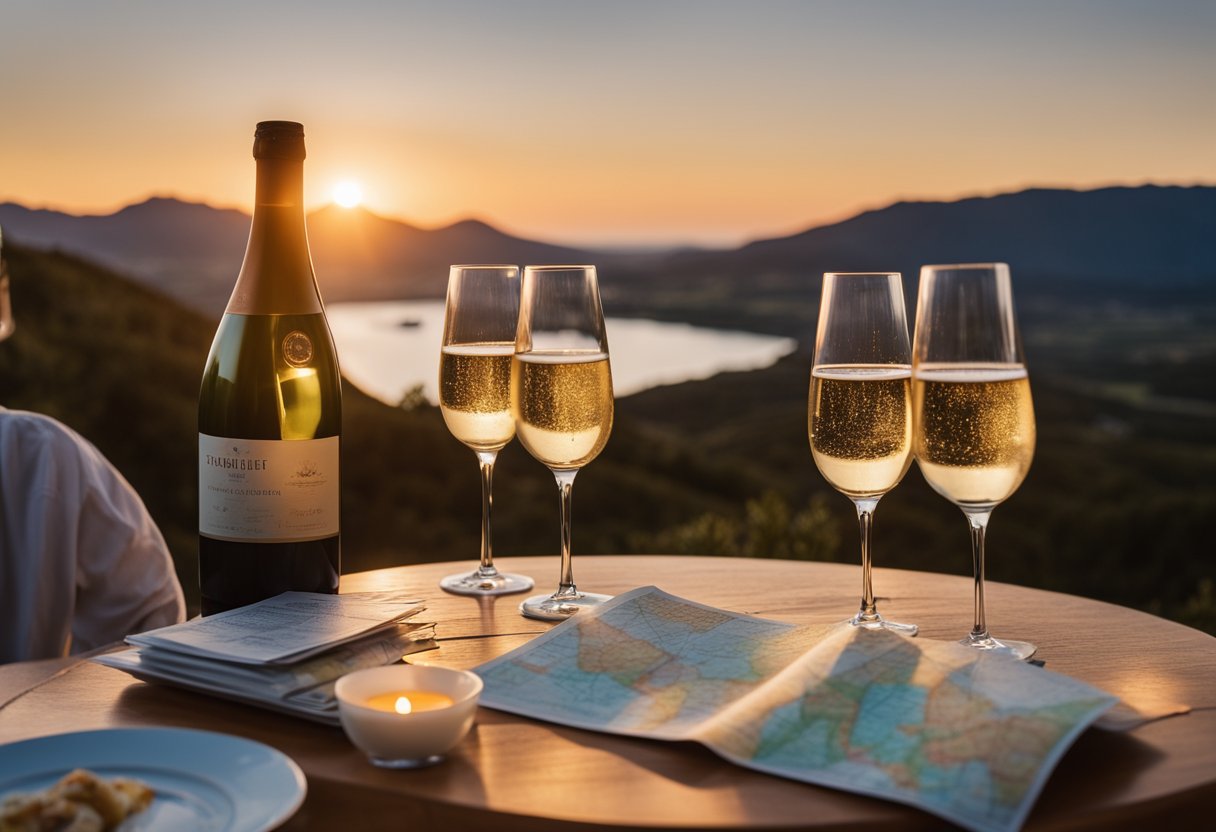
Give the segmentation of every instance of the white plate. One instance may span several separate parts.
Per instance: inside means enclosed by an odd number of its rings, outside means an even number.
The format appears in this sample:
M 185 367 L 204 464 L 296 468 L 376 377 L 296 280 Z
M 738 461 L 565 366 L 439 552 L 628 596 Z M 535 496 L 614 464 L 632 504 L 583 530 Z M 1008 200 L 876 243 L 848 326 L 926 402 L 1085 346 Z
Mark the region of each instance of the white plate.
M 85 768 L 105 777 L 126 776 L 140 779 L 156 791 L 155 800 L 145 811 L 133 816 L 119 827 L 124 832 L 149 832 L 165 830 L 195 830 L 211 832 L 258 832 L 275 828 L 291 817 L 303 802 L 306 791 L 306 778 L 297 764 L 283 753 L 257 742 L 225 734 L 177 728 L 126 728 L 59 734 L 0 746 L 0 798 L 10 793 L 35 791 L 48 787 L 73 768 Z

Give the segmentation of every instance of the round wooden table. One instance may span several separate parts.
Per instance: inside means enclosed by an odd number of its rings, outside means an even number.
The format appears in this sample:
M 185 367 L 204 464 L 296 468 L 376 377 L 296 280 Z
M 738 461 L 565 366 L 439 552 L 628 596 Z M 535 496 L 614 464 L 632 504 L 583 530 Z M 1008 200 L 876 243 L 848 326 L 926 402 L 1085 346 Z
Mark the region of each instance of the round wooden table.
M 302 810 L 284 827 L 289 830 L 402 828 L 538 830 L 602 829 L 941 829 L 944 821 L 904 806 L 773 777 L 730 765 L 699 745 L 640 740 L 565 728 L 481 708 L 474 731 L 441 766 L 406 772 L 375 769 L 334 729 L 173 688 L 139 682 L 118 671 L 85 662 L 0 667 L 0 743 L 72 730 L 141 725 L 187 726 L 243 735 L 277 747 L 295 759 L 306 772 L 310 790 Z M 1145 710 L 1183 702 L 1194 710 L 1122 734 L 1091 730 L 1081 736 L 1052 776 L 1024 828 L 1032 830 L 1143 828 L 1149 824 L 1195 820 L 1216 809 L 1216 639 L 1186 627 L 1115 605 L 992 582 L 988 588 L 989 621 L 994 634 L 1033 641 L 1050 669 L 1090 682 Z M 580 588 L 612 594 L 648 584 L 712 606 L 798 623 L 829 622 L 849 617 L 858 605 L 860 566 L 767 560 L 654 556 L 579 556 L 574 567 Z M 467 669 L 520 645 L 552 625 L 521 618 L 516 609 L 521 595 L 482 600 L 444 594 L 437 587 L 439 578 L 469 564 L 441 563 L 343 575 L 342 592 L 404 588 L 425 598 L 442 647 L 411 659 Z M 923 638 L 955 639 L 970 627 L 971 578 L 881 569 L 874 574 L 882 612 L 898 620 L 919 623 Z M 500 567 L 535 576 L 539 590 L 556 586 L 558 558 L 502 558 Z

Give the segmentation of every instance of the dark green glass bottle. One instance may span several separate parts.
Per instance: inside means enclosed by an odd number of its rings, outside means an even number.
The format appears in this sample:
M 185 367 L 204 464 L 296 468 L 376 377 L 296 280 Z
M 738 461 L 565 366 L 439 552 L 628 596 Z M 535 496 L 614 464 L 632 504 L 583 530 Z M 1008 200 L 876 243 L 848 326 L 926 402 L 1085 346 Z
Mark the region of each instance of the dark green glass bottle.
M 257 125 L 253 154 L 257 162 L 256 204 L 245 259 L 204 368 L 199 400 L 199 565 L 203 615 L 211 614 L 293 590 L 336 593 L 340 571 L 339 462 L 341 419 L 341 383 L 337 358 L 311 264 L 303 208 L 304 135 L 301 124 L 274 121 Z

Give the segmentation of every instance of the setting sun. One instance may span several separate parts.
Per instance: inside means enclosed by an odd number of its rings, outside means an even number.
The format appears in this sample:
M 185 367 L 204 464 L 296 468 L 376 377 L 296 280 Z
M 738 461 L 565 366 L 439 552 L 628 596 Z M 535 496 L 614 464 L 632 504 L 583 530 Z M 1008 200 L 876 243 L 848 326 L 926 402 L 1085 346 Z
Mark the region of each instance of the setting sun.
M 363 198 L 363 194 L 361 186 L 357 182 L 350 180 L 345 180 L 337 183 L 334 187 L 332 194 L 333 201 L 344 208 L 352 208 L 358 206 L 361 202 Z

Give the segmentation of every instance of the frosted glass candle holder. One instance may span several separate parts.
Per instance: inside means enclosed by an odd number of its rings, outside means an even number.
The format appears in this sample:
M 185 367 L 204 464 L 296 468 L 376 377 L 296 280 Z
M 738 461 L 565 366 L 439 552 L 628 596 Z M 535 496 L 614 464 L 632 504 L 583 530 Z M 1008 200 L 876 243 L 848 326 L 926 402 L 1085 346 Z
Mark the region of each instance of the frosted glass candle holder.
M 340 678 L 336 684 L 340 721 L 349 739 L 377 766 L 389 768 L 415 768 L 435 764 L 467 734 L 472 725 L 483 682 L 475 673 L 433 666 L 393 665 L 356 671 Z M 419 703 L 407 712 L 397 712 L 392 703 L 403 698 Z

